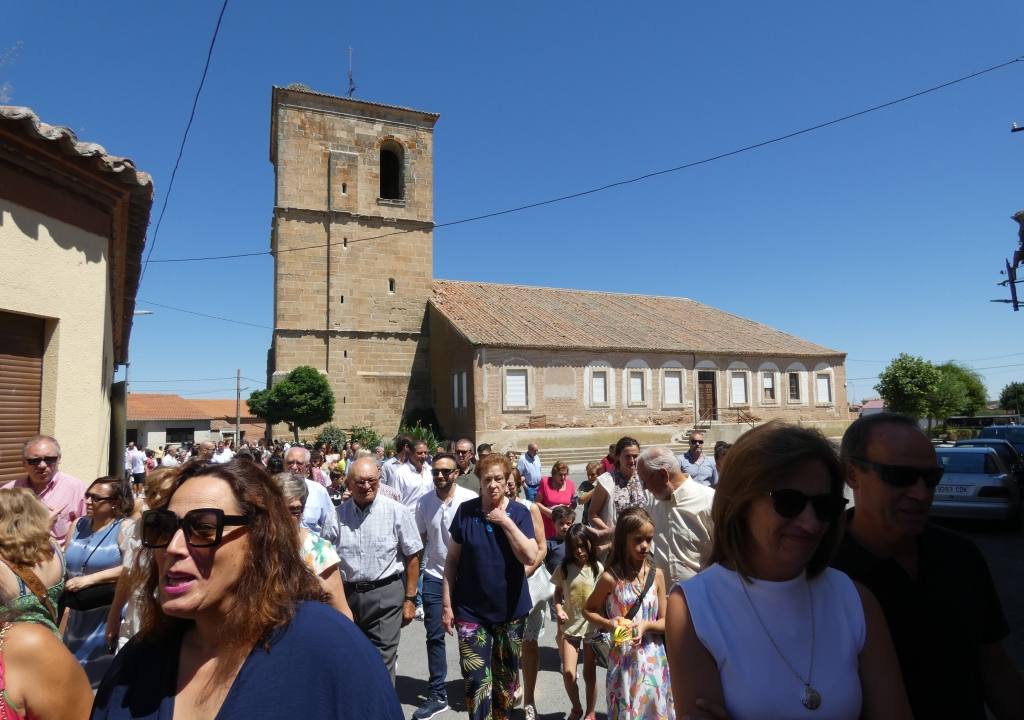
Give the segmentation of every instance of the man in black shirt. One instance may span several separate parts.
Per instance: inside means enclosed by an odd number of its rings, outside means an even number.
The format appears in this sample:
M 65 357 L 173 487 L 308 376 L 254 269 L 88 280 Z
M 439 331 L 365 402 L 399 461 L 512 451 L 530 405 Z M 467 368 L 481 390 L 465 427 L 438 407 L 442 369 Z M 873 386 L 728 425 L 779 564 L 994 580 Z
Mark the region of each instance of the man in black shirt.
M 849 512 L 846 536 L 832 565 L 873 591 L 886 616 L 915 718 L 986 719 L 985 706 L 999 719 L 1024 717 L 1024 683 L 1006 654 L 1001 642 L 1010 632 L 987 565 L 979 550 L 966 538 L 928 523 L 928 513 L 942 472 L 933 447 L 913 419 L 884 412 L 854 421 L 844 436 L 840 452 L 848 482 L 854 493 L 855 508 Z

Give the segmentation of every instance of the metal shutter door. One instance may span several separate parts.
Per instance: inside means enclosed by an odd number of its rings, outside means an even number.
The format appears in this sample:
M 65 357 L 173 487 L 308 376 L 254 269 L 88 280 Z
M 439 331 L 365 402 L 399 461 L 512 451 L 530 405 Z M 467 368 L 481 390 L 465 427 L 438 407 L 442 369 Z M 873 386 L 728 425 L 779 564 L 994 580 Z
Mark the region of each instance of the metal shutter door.
M 25 439 L 39 433 L 42 375 L 44 320 L 32 317 L 0 312 L 0 483 L 22 476 L 24 472 L 21 460 L 21 446 Z

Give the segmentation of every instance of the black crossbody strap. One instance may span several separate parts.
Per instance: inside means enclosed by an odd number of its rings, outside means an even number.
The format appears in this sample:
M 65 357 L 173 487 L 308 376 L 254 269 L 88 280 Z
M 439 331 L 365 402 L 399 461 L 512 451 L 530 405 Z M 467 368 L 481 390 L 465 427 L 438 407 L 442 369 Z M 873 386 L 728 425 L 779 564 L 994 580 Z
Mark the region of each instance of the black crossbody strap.
M 640 594 L 630 608 L 625 617 L 628 620 L 632 620 L 640 609 L 642 603 L 653 584 L 656 571 L 655 567 L 650 567 L 644 587 Z

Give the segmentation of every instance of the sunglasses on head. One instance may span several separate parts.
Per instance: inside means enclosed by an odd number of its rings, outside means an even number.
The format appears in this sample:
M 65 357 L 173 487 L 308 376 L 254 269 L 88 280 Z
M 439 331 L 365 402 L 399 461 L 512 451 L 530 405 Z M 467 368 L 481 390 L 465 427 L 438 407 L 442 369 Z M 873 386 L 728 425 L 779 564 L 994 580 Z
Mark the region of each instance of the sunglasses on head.
M 867 469 L 874 470 L 882 481 L 891 486 L 901 488 L 907 488 L 913 486 L 919 478 L 924 482 L 925 486 L 930 489 L 938 485 L 944 473 L 944 469 L 938 466 L 930 467 L 922 467 L 891 465 L 873 462 L 860 457 L 850 457 L 851 461 Z
M 823 523 L 831 523 L 837 519 L 848 503 L 847 499 L 830 494 L 825 494 L 810 496 L 798 490 L 792 489 L 779 489 L 768 492 L 772 500 L 774 510 L 781 518 L 792 519 L 800 515 L 806 507 L 810 503 L 817 519 Z
M 244 516 L 226 515 L 223 510 L 216 508 L 203 508 L 190 511 L 180 518 L 170 510 L 162 509 L 145 511 L 141 517 L 143 546 L 149 548 L 164 548 L 168 545 L 179 528 L 183 531 L 184 538 L 188 546 L 195 548 L 213 547 L 221 542 L 225 526 L 243 526 L 249 524 L 251 518 Z
M 45 461 L 47 465 L 52 465 L 58 462 L 60 458 L 59 456 L 45 456 L 41 457 L 29 457 L 24 459 L 29 465 L 36 466 Z

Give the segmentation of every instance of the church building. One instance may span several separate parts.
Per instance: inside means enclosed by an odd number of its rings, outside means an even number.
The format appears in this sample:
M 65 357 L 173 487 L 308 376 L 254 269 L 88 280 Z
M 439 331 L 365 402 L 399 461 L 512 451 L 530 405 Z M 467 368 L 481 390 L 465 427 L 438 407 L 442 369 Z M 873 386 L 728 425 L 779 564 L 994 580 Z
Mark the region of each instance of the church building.
M 270 159 L 276 171 L 271 243 L 275 259 L 274 330 L 267 371 L 271 384 L 299 365 L 310 365 L 327 374 L 336 396 L 335 424 L 348 428 L 367 424 L 388 437 L 405 416 L 433 410 L 446 436 L 468 435 L 480 441 L 500 432 L 521 429 L 592 428 L 651 425 L 688 427 L 718 423 L 750 423 L 777 418 L 796 422 L 847 421 L 844 354 L 689 299 L 433 279 L 433 129 L 439 114 L 323 94 L 298 84 L 272 90 Z

